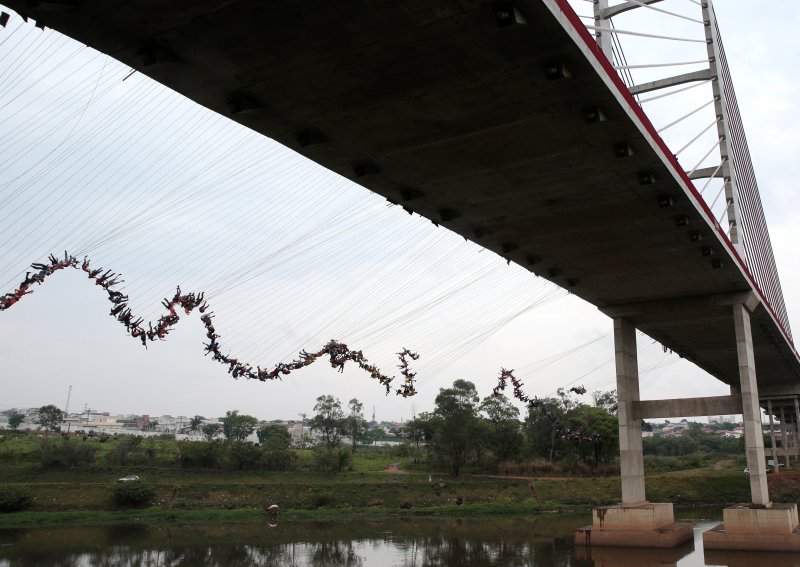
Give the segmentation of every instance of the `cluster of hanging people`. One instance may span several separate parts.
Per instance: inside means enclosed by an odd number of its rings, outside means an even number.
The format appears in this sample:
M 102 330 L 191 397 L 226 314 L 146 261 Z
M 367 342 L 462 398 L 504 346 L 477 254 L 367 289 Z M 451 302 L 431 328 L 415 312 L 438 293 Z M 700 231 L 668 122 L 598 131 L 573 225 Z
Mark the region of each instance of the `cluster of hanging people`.
M 208 343 L 204 343 L 206 355 L 211 354 L 214 360 L 228 367 L 228 372 L 234 379 L 243 378 L 264 381 L 277 379 L 310 365 L 319 359 L 327 356 L 332 367 L 342 372 L 347 362 L 352 362 L 384 386 L 387 394 L 391 391 L 394 378 L 384 374 L 366 359 L 362 351 L 350 350 L 346 344 L 332 339 L 317 352 L 301 351 L 298 358 L 288 363 L 280 363 L 270 370 L 244 362 L 223 353 L 213 322 L 213 315 L 203 293 L 182 293 L 179 286 L 172 298 L 165 298 L 162 303 L 166 311 L 155 324 L 149 323 L 145 330 L 143 318 L 134 316 L 128 305 L 128 296 L 113 288 L 124 282 L 120 276 L 108 270 L 92 269 L 88 257 L 81 261 L 65 252 L 63 259 L 50 254 L 48 263 L 32 263 L 33 272 L 28 272 L 17 289 L 0 297 L 0 311 L 9 309 L 23 297 L 32 293 L 31 286 L 43 283 L 46 278 L 56 272 L 68 268 L 81 269 L 97 285 L 105 290 L 112 305 L 110 314 L 123 324 L 129 334 L 147 347 L 148 342 L 165 339 L 171 329 L 180 320 L 179 309 L 188 315 L 196 309 L 201 313 L 200 319 L 205 328 Z M 500 396 L 510 381 L 513 387 L 513 397 L 524 403 L 531 409 L 539 411 L 552 422 L 558 435 L 567 440 L 578 443 L 598 441 L 599 435 L 585 435 L 582 429 L 572 429 L 563 424 L 561 420 L 548 409 L 544 400 L 526 395 L 522 389 L 522 382 L 514 376 L 513 370 L 502 369 L 497 384 L 493 390 L 493 395 Z M 414 384 L 416 373 L 411 370 L 409 362 L 419 358 L 418 354 L 404 348 L 397 354 L 400 362 L 398 367 L 404 380 L 395 393 L 403 398 L 417 394 Z M 580 386 L 568 388 L 570 392 L 582 395 L 587 390 Z
M 327 356 L 332 367 L 342 372 L 347 361 L 353 362 L 385 387 L 387 394 L 391 391 L 394 378 L 384 374 L 366 359 L 362 351 L 350 350 L 345 343 L 331 340 L 315 353 L 301 351 L 299 358 L 287 363 L 280 363 L 270 370 L 244 362 L 223 353 L 212 319 L 213 315 L 203 293 L 182 293 L 179 286 L 172 298 L 166 298 L 161 302 L 167 311 L 154 325 L 151 321 L 145 329 L 143 318 L 135 316 L 128 305 L 128 296 L 113 288 L 124 281 L 119 276 L 109 270 L 93 269 L 87 257 L 81 261 L 65 252 L 63 259 L 50 254 L 48 263 L 32 263 L 33 273 L 29 271 L 17 289 L 0 297 L 0 311 L 8 309 L 26 295 L 32 293 L 31 285 L 42 284 L 47 277 L 60 270 L 68 268 L 81 269 L 92 280 L 106 291 L 113 306 L 109 314 L 123 324 L 129 334 L 147 347 L 148 342 L 165 339 L 171 329 L 180 320 L 179 309 L 188 315 L 196 309 L 201 313 L 201 321 L 205 328 L 208 342 L 204 344 L 206 355 L 211 354 L 214 360 L 228 367 L 228 373 L 237 379 L 241 377 L 263 381 L 277 379 L 310 365 L 322 357 Z M 404 348 L 397 354 L 400 361 L 399 368 L 404 380 L 395 393 L 405 398 L 416 394 L 414 383 L 416 373 L 411 370 L 409 361 L 418 359 L 418 354 Z
M 493 396 L 500 396 L 507 386 L 507 382 L 511 382 L 513 389 L 512 394 L 514 398 L 526 404 L 529 408 L 540 412 L 553 424 L 556 435 L 568 441 L 576 443 L 590 443 L 600 440 L 599 434 L 584 434 L 586 423 L 581 429 L 576 429 L 566 426 L 558 416 L 548 410 L 546 401 L 538 398 L 526 395 L 522 389 L 523 383 L 513 375 L 513 370 L 501 369 L 501 373 L 498 379 L 498 383 L 493 390 Z M 573 386 L 566 391 L 580 395 L 586 394 L 586 389 L 582 386 Z

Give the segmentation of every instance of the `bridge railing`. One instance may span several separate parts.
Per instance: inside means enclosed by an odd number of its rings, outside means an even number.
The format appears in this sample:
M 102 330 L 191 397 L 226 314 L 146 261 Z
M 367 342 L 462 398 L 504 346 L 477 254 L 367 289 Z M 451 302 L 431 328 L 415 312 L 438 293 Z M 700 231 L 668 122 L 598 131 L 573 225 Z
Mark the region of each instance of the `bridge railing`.
M 729 135 L 728 144 L 730 159 L 735 174 L 735 203 L 728 200 L 728 208 L 736 205 L 740 213 L 735 219 L 730 221 L 738 224 L 739 241 L 744 251 L 744 258 L 751 272 L 787 333 L 791 338 L 791 332 L 779 276 L 773 252 L 769 233 L 747 140 L 721 36 L 716 18 L 711 18 L 716 32 L 719 53 L 718 65 L 720 80 L 725 92 L 724 98 Z

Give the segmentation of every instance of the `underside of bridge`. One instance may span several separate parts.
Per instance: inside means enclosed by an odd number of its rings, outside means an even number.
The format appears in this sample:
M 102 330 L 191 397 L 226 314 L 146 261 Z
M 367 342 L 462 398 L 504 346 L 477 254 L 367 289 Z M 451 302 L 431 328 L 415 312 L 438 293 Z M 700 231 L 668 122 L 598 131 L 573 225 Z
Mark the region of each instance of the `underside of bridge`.
M 753 286 L 720 233 L 647 130 L 643 119 L 593 55 L 588 57 L 574 26 L 559 14 L 558 0 L 530 0 L 513 3 L 476 0 L 434 0 L 420 2 L 203 0 L 163 2 L 148 0 L 112 3 L 96 0 L 41 2 L 10 0 L 8 6 L 118 59 L 193 100 L 279 142 L 334 171 L 556 283 L 614 316 L 624 316 L 647 334 L 728 384 L 739 385 L 731 303 Z M 800 364 L 793 346 L 767 308 L 760 306 L 753 315 L 755 357 L 761 388 L 795 386 L 800 378 Z
M 797 449 L 800 384 L 800 363 L 787 328 L 782 327 L 727 239 L 671 153 L 564 0 L 485 1 L 481 0 L 372 1 L 210 0 L 103 2 L 99 0 L 6 1 L 11 8 L 112 56 L 203 105 L 275 140 L 401 206 L 484 246 L 571 291 L 615 319 L 623 505 L 596 509 L 594 526 L 578 532 L 576 542 L 591 536 L 596 543 L 670 546 L 693 537 L 689 524 L 673 524 L 672 504 L 646 502 L 641 434 L 641 418 L 742 412 L 753 503 L 725 510 L 725 524 L 703 536 L 708 547 L 800 550 L 800 523 L 795 505 L 772 505 L 768 496 L 759 400 L 781 424 L 782 451 L 772 450 L 775 459 Z M 639 401 L 635 332 L 637 328 L 736 389 L 731 396 L 690 400 Z

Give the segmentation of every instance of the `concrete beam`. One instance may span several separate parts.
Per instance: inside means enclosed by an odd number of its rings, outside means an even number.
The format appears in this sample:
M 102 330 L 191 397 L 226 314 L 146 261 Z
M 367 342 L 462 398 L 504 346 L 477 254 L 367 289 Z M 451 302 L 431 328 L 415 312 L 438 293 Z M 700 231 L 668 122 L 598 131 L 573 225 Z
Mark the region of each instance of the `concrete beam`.
M 688 417 L 733 414 L 742 414 L 742 408 L 741 397 L 734 395 L 720 396 L 655 400 L 647 400 L 632 402 L 634 419 L 678 417 Z
M 709 178 L 716 174 L 716 178 L 720 179 L 728 176 L 728 162 L 726 161 L 721 167 L 717 166 L 713 166 L 696 169 L 689 177 L 693 180 Z
M 650 5 L 661 1 L 663 0 L 640 0 L 640 2 L 628 2 L 604 9 L 601 13 L 601 17 L 604 19 L 608 19 L 630 10 L 642 7 L 641 4 Z
M 713 78 L 711 70 L 707 68 L 702 70 L 678 75 L 641 84 L 630 87 L 630 93 L 636 95 L 648 92 L 691 82 L 708 80 Z
M 765 400 L 769 398 L 774 400 L 779 399 L 790 399 L 800 397 L 800 383 L 794 382 L 788 382 L 784 383 L 776 383 L 760 386 L 759 387 L 759 392 L 760 398 Z
M 734 305 L 743 305 L 752 313 L 761 303 L 754 292 L 733 292 L 728 293 L 686 297 L 643 302 L 604 306 L 599 308 L 602 312 L 612 318 L 625 317 L 634 317 L 647 314 L 672 311 L 679 317 L 684 318 L 682 311 L 695 312 L 700 308 L 726 307 Z

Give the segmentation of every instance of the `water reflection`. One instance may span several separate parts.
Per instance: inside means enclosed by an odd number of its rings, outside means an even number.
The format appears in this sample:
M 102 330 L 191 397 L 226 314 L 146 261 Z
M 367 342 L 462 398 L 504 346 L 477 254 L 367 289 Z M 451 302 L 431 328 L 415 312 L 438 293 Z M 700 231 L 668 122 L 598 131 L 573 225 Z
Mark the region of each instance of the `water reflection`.
M 576 546 L 576 557 L 592 560 L 595 566 L 644 567 L 677 567 L 682 559 L 692 554 L 695 550 L 694 544 L 690 542 L 675 548 L 667 549 L 632 548 L 605 547 L 599 546 Z
M 748 551 L 735 551 L 705 550 L 705 565 L 719 565 L 729 567 L 750 567 L 764 565 L 771 567 L 800 567 L 800 556 L 796 553 L 782 553 L 778 552 L 764 553 Z
M 548 516 L 530 518 L 466 519 L 419 519 L 312 521 L 283 521 L 271 529 L 264 524 L 192 525 L 119 525 L 103 527 L 47 528 L 0 530 L 0 567 L 106 567 L 154 567 L 159 566 L 240 567 L 256 565 L 291 567 L 574 567 L 615 566 L 621 567 L 726 565 L 731 567 L 763 565 L 763 554 L 704 552 L 701 547 L 701 532 L 714 523 L 698 523 L 695 543 L 668 550 L 575 547 L 572 538 L 573 529 L 587 523 L 587 516 Z M 770 567 L 800 566 L 800 558 L 793 554 L 769 554 Z

